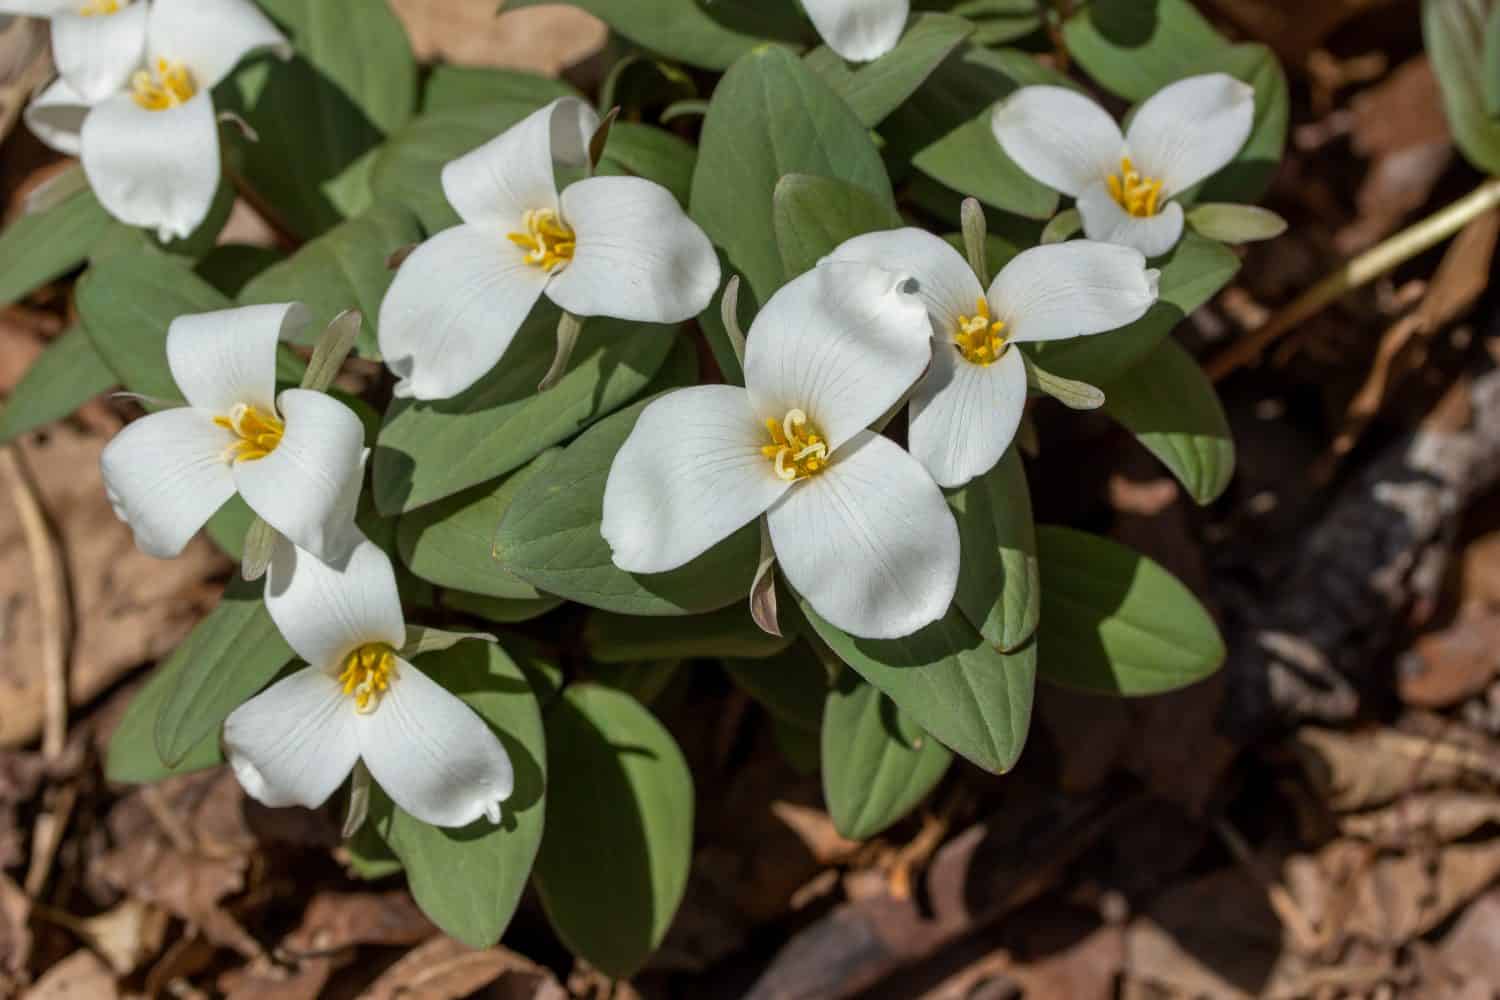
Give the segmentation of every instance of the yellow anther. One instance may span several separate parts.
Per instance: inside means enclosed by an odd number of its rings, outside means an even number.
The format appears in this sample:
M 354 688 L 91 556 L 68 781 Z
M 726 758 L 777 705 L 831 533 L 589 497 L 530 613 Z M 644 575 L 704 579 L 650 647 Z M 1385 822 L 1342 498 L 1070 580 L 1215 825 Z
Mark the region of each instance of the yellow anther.
M 793 481 L 809 477 L 823 471 L 828 465 L 828 447 L 825 440 L 810 423 L 805 413 L 799 409 L 791 409 L 781 422 L 768 418 L 765 423 L 771 442 L 761 448 L 762 454 L 772 463 L 777 477 L 787 481 Z
M 526 233 L 508 233 L 508 239 L 524 251 L 527 263 L 542 268 L 550 273 L 562 268 L 573 258 L 576 244 L 574 231 L 559 218 L 557 213 L 551 209 L 528 210 L 523 217 Z
M 111 15 L 117 13 L 122 7 L 120 0 L 87 0 L 78 12 L 81 16 L 88 16 Z
M 1132 216 L 1141 218 L 1155 216 L 1159 210 L 1163 185 L 1162 180 L 1141 175 L 1128 156 L 1122 158 L 1120 172 L 1107 177 L 1108 189 L 1114 200 Z
M 342 670 L 337 679 L 344 693 L 354 698 L 356 711 L 362 715 L 375 711 L 381 697 L 398 677 L 395 652 L 390 645 L 383 643 L 371 643 L 360 646 L 348 654 L 343 661 Z
M 960 315 L 955 333 L 955 345 L 962 356 L 971 363 L 986 366 L 998 360 L 1004 352 L 1007 341 L 1003 334 L 1006 324 L 1002 321 L 992 319 L 988 302 L 982 295 L 976 302 L 975 313 L 972 317 Z
M 132 97 L 140 107 L 153 111 L 161 111 L 176 107 L 191 99 L 198 91 L 192 75 L 184 64 L 158 57 L 153 68 L 136 71 L 131 80 Z
M 214 423 L 232 432 L 238 439 L 227 449 L 225 457 L 229 461 L 254 461 L 265 457 L 275 450 L 280 443 L 284 433 L 284 422 L 273 413 L 267 413 L 254 406 L 246 404 L 237 404 L 228 416 L 214 416 Z

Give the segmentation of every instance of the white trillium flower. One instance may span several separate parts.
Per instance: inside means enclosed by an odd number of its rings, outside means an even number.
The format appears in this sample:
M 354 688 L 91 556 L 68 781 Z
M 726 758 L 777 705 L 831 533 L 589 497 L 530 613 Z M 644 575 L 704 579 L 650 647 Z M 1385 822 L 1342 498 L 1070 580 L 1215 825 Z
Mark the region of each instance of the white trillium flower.
M 663 186 L 635 177 L 589 177 L 568 185 L 559 195 L 554 169 L 587 167 L 589 142 L 600 122 L 596 113 L 581 101 L 565 97 L 535 112 L 493 140 L 443 167 L 443 192 L 463 222 L 422 243 L 403 263 L 381 305 L 378 340 L 387 364 L 400 378 L 394 394 L 424 400 L 448 398 L 471 386 L 501 359 L 522 323 L 542 294 L 574 316 L 605 316 L 652 323 L 678 323 L 706 308 L 719 282 L 719 264 L 709 239 Z
M 1134 247 L 1150 258 L 1169 252 L 1181 238 L 1184 222 L 1183 207 L 1173 199 L 1230 163 L 1249 138 L 1254 118 L 1254 88 L 1223 73 L 1187 77 L 1166 86 L 1140 105 L 1124 135 L 1109 113 L 1091 99 L 1065 87 L 1032 85 L 1018 90 L 994 109 L 991 128 L 1004 150 L 1024 171 L 1048 187 L 1075 198 L 1088 238 Z
M 264 805 L 318 807 L 345 781 L 359 759 L 396 804 L 419 820 L 437 826 L 460 828 L 483 816 L 498 824 L 501 804 L 513 792 L 512 762 L 495 734 L 469 706 L 396 653 L 406 642 L 406 628 L 391 560 L 376 545 L 361 537 L 348 556 L 330 566 L 283 540 L 277 542 L 268 571 L 265 599 L 268 611 L 288 644 L 309 666 L 281 680 L 236 709 L 225 722 L 223 739 L 232 768 L 247 793 Z
M 1015 344 L 1063 339 L 1113 330 L 1138 320 L 1157 299 L 1159 271 L 1146 269 L 1144 255 L 1128 247 L 1083 240 L 1026 249 L 1005 265 L 986 291 L 965 258 L 947 242 L 923 230 L 907 228 L 857 236 L 836 248 L 820 267 L 839 261 L 860 261 L 899 269 L 916 277 L 936 341 L 932 365 L 912 395 L 908 447 L 940 486 L 953 489 L 990 470 L 1003 456 L 1019 428 L 1027 396 L 1026 366 Z
M 168 330 L 166 352 L 171 374 L 187 405 L 150 414 L 128 425 L 106 446 L 101 459 L 106 488 L 115 511 L 133 529 L 137 545 L 148 554 L 162 559 L 176 556 L 216 510 L 238 491 L 252 510 L 280 534 L 326 559 L 348 547 L 362 469 L 364 429 L 352 409 L 323 393 L 298 388 L 275 394 L 277 343 L 305 326 L 311 316 L 300 304 L 252 306 L 176 318 Z
M 0 12 L 47 18 L 51 25 L 53 60 L 70 93 L 86 104 L 91 104 L 121 91 L 140 65 L 146 46 L 148 9 L 147 0 L 0 0 Z
M 803 6 L 822 40 L 841 58 L 854 62 L 868 62 L 886 54 L 895 47 L 904 29 L 910 13 L 910 0 L 803 0 Z
M 787 581 L 829 622 L 855 636 L 885 639 L 909 634 L 943 616 L 955 593 L 959 562 L 958 529 L 940 491 L 919 463 L 895 443 L 867 428 L 900 400 L 930 362 L 931 340 L 922 303 L 891 270 L 841 262 L 816 268 L 779 289 L 757 315 L 745 342 L 745 387 L 714 385 L 676 390 L 647 405 L 613 462 L 606 485 L 601 531 L 619 568 L 634 573 L 661 573 L 681 566 L 763 514 L 772 544 Z

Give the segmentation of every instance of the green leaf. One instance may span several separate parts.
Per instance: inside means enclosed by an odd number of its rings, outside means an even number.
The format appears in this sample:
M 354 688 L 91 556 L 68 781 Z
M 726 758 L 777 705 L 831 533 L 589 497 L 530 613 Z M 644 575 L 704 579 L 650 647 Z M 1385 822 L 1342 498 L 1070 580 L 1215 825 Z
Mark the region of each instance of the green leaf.
M 1273 51 L 1263 44 L 1242 44 L 1216 50 L 1201 59 L 1195 73 L 1223 72 L 1252 86 L 1255 91 L 1255 108 L 1251 134 L 1234 159 L 1200 186 L 1192 196 L 1193 201 L 1253 202 L 1264 195 L 1280 163 L 1284 150 L 1290 114 L 1288 84 L 1284 73 Z
M 525 482 L 544 471 L 561 453 L 561 448 L 543 452 L 522 468 L 502 478 L 459 493 L 400 517 L 397 540 L 402 561 L 419 577 L 437 585 L 498 599 L 533 601 L 546 596 L 531 585 L 507 572 L 491 554 L 496 527 Z
M 739 57 L 770 39 L 796 46 L 812 34 L 811 26 L 801 17 L 793 0 L 714 0 L 713 4 L 696 0 L 570 0 L 575 5 L 600 18 L 621 35 L 645 49 L 682 63 L 709 70 L 725 70 Z M 556 0 L 508 0 L 505 10 L 556 3 Z
M 837 688 L 829 692 L 823 714 L 821 737 L 823 794 L 836 829 L 843 836 L 857 840 L 869 839 L 903 818 L 925 798 L 943 777 L 952 761 L 952 752 L 904 717 L 894 702 L 875 688 L 847 673 Z
M 731 271 L 728 260 L 722 250 L 716 250 L 723 279 L 706 309 L 696 318 L 724 382 L 733 385 L 744 385 L 743 369 L 723 322 L 722 313 L 723 296 Z M 742 282 L 739 291 L 737 314 L 742 332 L 748 329 L 755 313 L 755 294 Z
M 733 604 L 714 612 L 684 617 L 665 622 L 657 618 L 624 615 L 597 610 L 590 613 L 582 636 L 590 657 L 599 663 L 620 663 L 647 660 L 733 657 L 752 658 L 769 657 L 787 648 L 791 640 L 765 633 L 753 622 L 745 605 Z
M 819 730 L 828 687 L 826 670 L 804 643 L 798 643 L 771 657 L 748 660 L 730 658 L 723 661 L 723 667 L 733 680 L 776 718 L 803 730 L 815 733 Z
M 1082 69 L 1107 90 L 1131 101 L 1143 100 L 1164 86 L 1196 72 L 1210 54 L 1217 54 L 1228 45 L 1188 0 L 1090 0 L 1062 25 L 1066 47 Z
M 564 81 L 531 73 L 505 69 L 439 64 L 433 67 L 422 90 L 421 111 L 427 113 L 475 105 L 502 103 L 517 103 L 541 106 L 561 97 L 582 97 L 576 89 Z
M 246 534 L 257 517 L 237 492 L 209 518 L 205 530 L 216 546 L 237 564 L 242 560 Z
M 286 255 L 276 248 L 239 243 L 230 243 L 215 246 L 199 259 L 194 269 L 196 273 L 221 293 L 230 297 L 237 297 L 245 286 L 256 276 L 273 265 L 286 259 Z
M 954 606 L 945 617 L 909 636 L 888 641 L 853 638 L 820 618 L 804 601 L 800 606 L 812 628 L 842 661 L 887 695 L 924 730 L 981 768 L 999 774 L 1014 766 L 1024 745 L 1031 717 L 1037 650 L 1034 640 L 1012 653 L 1002 653 L 988 643 Z
M 875 127 L 917 90 L 929 76 L 974 30 L 974 25 L 962 18 L 940 13 L 919 13 L 914 17 L 894 49 L 872 62 L 861 65 L 850 65 L 824 44 L 806 56 L 807 66 L 827 81 L 866 126 Z
M 542 596 L 534 599 L 516 598 L 498 598 L 455 591 L 445 591 L 440 600 L 443 606 L 499 624 L 513 624 L 531 620 L 553 610 L 564 603 L 563 599 L 551 596 Z
M 213 767 L 223 762 L 217 733 L 211 733 L 194 746 L 174 767 L 163 763 L 156 747 L 155 732 L 160 709 L 178 682 L 179 677 L 189 665 L 184 659 L 175 656 L 155 667 L 147 681 L 134 695 L 110 739 L 106 755 L 105 776 L 111 782 L 144 784 Z
M 1492 119 L 1500 117 L 1500 6 L 1494 6 L 1488 16 L 1485 29 L 1483 45 L 1483 103 L 1486 114 Z
M 619 690 L 647 706 L 655 704 L 677 675 L 683 661 L 676 659 L 667 659 L 638 662 L 598 664 L 591 665 L 589 673 L 591 681 Z
M 1500 122 L 1491 117 L 1486 106 L 1487 70 L 1485 47 L 1488 25 L 1498 7 L 1490 0 L 1422 0 L 1422 25 L 1427 51 L 1441 88 L 1445 113 L 1455 141 L 1467 160 L 1484 174 L 1500 174 Z
M 1011 446 L 994 469 L 947 495 L 959 529 L 962 554 L 955 604 L 987 641 L 1003 650 L 1014 650 L 1029 639 L 1037 628 L 1040 615 L 1040 588 L 1033 518 L 1025 470 L 1017 448 Z
M 637 176 L 656 182 L 671 192 L 685 208 L 688 204 L 697 152 L 691 143 L 674 134 L 652 126 L 631 122 L 616 121 L 612 126 L 603 155 L 595 174 Z
M 1202 236 L 1229 244 L 1235 244 L 1272 239 L 1284 233 L 1288 224 L 1276 213 L 1255 205 L 1228 203 L 1200 203 L 1187 212 L 1186 223 Z
M 496 827 L 483 818 L 462 829 L 442 829 L 419 822 L 395 806 L 381 790 L 372 788 L 370 820 L 405 868 L 413 896 L 424 912 L 444 931 L 474 948 L 489 947 L 500 938 L 518 905 L 542 838 L 548 773 L 547 744 L 536 699 L 516 663 L 495 643 L 466 641 L 444 651 L 421 656 L 415 665 L 464 701 L 495 731 L 509 756 L 514 772 L 514 792 L 502 805 L 502 822 Z
M 952 6 L 951 13 L 965 18 L 977 26 L 973 39 L 976 45 L 993 46 L 1016 40 L 1034 32 L 1042 26 L 1036 0 L 961 0 Z
M 1160 565 L 1133 550 L 1105 538 L 1059 526 L 1042 525 L 1038 529 L 1043 608 L 1039 636 L 1041 651 L 1040 676 L 1054 683 L 1091 692 L 1136 696 L 1168 692 L 1197 681 L 1217 671 L 1225 657 L 1225 646 L 1212 617 L 1188 589 Z
M 650 712 L 620 690 L 584 683 L 570 687 L 547 711 L 545 721 L 553 777 L 547 802 L 547 836 L 537 861 L 535 883 L 551 924 L 568 948 L 614 979 L 632 976 L 662 940 L 682 898 L 690 867 L 693 830 L 694 790 L 689 767 L 672 737 Z
M 808 174 L 846 181 L 865 190 L 894 211 L 894 203 L 884 166 L 869 134 L 846 104 L 799 60 L 780 48 L 763 48 L 747 54 L 730 69 L 717 88 L 703 126 L 691 200 L 691 215 L 727 254 L 732 269 L 744 275 L 759 302 L 765 302 L 787 278 L 777 245 L 773 221 L 773 195 L 779 180 L 788 173 Z
M 1128 430 L 1169 469 L 1198 504 L 1205 505 L 1220 497 L 1234 473 L 1235 452 L 1228 422 L 1213 385 L 1194 358 L 1172 338 L 1167 336 L 1147 358 L 1105 388 L 1107 399 L 1104 411 Z
M 218 605 L 174 651 L 168 663 L 180 661 L 184 664 L 176 676 L 176 682 L 162 703 L 155 725 L 155 744 L 162 760 L 170 766 L 177 765 L 202 740 L 216 733 L 229 714 L 268 683 L 294 656 L 264 607 L 261 583 L 248 583 L 237 577 L 232 578 Z
M 537 385 L 552 363 L 559 310 L 544 299 L 533 310 L 499 364 L 471 388 L 448 400 L 429 402 L 398 400 L 387 411 L 374 454 L 373 490 L 378 509 L 387 515 L 407 512 L 513 470 L 637 396 L 662 366 L 677 336 L 677 328 L 597 317 L 587 320 L 565 377 L 549 391 L 537 392 Z
M 785 274 L 790 278 L 805 273 L 847 239 L 873 231 L 898 228 L 904 224 L 894 207 L 861 188 L 840 180 L 803 174 L 787 174 L 776 184 L 773 199 L 773 227 Z
M 0 409 L 0 444 L 8 442 L 27 432 L 70 414 L 85 402 L 116 385 L 115 374 L 100 358 L 89 336 L 81 325 L 74 325 L 50 343 L 39 357 L 29 366 Z
M 100 205 L 91 191 L 84 188 L 43 211 L 21 216 L 0 231 L 0 307 L 12 303 L 49 281 L 70 271 L 85 260 L 108 229 L 118 227 Z
M 747 597 L 759 556 L 759 532 L 756 524 L 750 524 L 679 569 L 659 574 L 631 574 L 617 568 L 600 530 L 604 489 L 611 462 L 638 419 L 646 400 L 599 423 L 568 446 L 547 469 L 524 484 L 501 521 L 494 543 L 494 553 L 506 569 L 543 591 L 598 608 L 628 614 L 657 616 L 691 614 L 715 610 Z
M 348 866 L 354 876 L 367 881 L 374 881 L 399 873 L 402 869 L 401 863 L 376 830 L 373 823 L 367 821 L 343 844 L 348 860 Z
M 1027 346 L 1040 365 L 1056 375 L 1099 385 L 1113 381 L 1148 356 L 1179 322 L 1211 298 L 1232 279 L 1241 264 L 1238 257 L 1225 246 L 1187 230 L 1173 251 L 1151 263 L 1160 270 L 1160 297 L 1144 317 L 1130 325 L 1105 334 Z
M 377 332 L 381 301 L 395 274 L 387 264 L 392 253 L 423 238 L 416 216 L 400 205 L 382 205 L 345 222 L 301 247 L 295 254 L 265 270 L 245 286 L 238 300 L 243 304 L 301 301 L 312 310 L 311 333 L 320 333 L 335 316 L 350 308 L 360 309 L 363 319 L 356 347 L 361 356 L 378 360 Z

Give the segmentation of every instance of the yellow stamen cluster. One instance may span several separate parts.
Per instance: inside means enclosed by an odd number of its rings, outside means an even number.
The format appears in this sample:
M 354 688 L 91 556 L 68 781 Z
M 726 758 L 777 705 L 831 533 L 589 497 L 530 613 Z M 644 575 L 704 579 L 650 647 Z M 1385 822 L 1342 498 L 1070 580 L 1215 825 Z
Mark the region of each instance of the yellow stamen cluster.
M 267 413 L 254 406 L 246 404 L 237 404 L 228 416 L 215 416 L 214 423 L 231 431 L 239 439 L 226 451 L 226 459 L 231 462 L 260 460 L 273 452 L 280 443 L 284 433 L 284 422 L 273 413 Z
M 111 15 L 117 13 L 121 7 L 121 0 L 87 0 L 78 12 L 82 16 L 90 16 Z
M 1006 339 L 1003 334 L 1006 324 L 1002 321 L 992 319 L 988 302 L 982 295 L 976 302 L 974 316 L 960 316 L 955 334 L 955 345 L 962 356 L 971 363 L 986 366 L 996 362 L 1005 351 Z
M 526 233 L 510 233 L 507 238 L 524 251 L 527 263 L 541 268 L 551 273 L 566 265 L 573 258 L 576 245 L 574 231 L 551 209 L 537 209 L 525 212 L 523 223 L 526 227 Z
M 761 447 L 762 454 L 772 462 L 777 476 L 785 481 L 794 481 L 815 475 L 827 468 L 829 450 L 826 442 L 809 422 L 805 413 L 799 409 L 791 409 L 781 422 L 768 418 L 765 423 L 772 443 Z
M 1132 216 L 1142 218 L 1154 216 L 1159 210 L 1163 185 L 1162 180 L 1144 176 L 1136 169 L 1128 156 L 1122 158 L 1120 172 L 1107 177 L 1108 189 L 1114 200 Z
M 139 106 L 149 111 L 161 111 L 176 107 L 191 99 L 198 91 L 191 73 L 184 64 L 158 57 L 153 69 L 144 69 L 136 72 L 131 79 L 132 97 Z
M 337 678 L 344 693 L 354 698 L 356 711 L 362 715 L 375 711 L 380 698 L 397 678 L 396 657 L 391 645 L 383 643 L 371 643 L 360 646 L 345 657 L 342 671 Z

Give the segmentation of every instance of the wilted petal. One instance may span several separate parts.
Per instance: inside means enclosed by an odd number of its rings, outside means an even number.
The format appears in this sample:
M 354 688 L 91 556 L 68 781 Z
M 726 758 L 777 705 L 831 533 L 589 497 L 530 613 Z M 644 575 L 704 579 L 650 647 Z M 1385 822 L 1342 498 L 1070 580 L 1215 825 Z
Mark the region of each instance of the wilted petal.
M 576 234 L 575 256 L 550 284 L 546 293 L 558 305 L 577 316 L 601 315 L 652 323 L 679 323 L 705 310 L 718 286 L 721 271 L 713 246 L 701 229 L 684 213 L 671 193 L 654 182 L 632 177 L 594 177 L 568 186 L 561 196 L 563 218 Z
M 307 667 L 285 678 L 234 710 L 224 722 L 223 740 L 230 764 L 247 795 L 270 807 L 301 806 L 315 809 L 323 804 L 351 772 L 359 753 L 354 706 L 331 674 L 317 667 Z
M 148 54 L 153 59 L 164 58 L 187 66 L 200 93 L 216 87 L 247 54 L 262 49 L 274 49 L 281 58 L 290 58 L 291 47 L 287 39 L 250 0 L 152 0 L 148 39 Z
M 1161 89 L 1141 105 L 1132 120 L 1125 140 L 1135 165 L 1142 174 L 1162 180 L 1164 197 L 1175 195 L 1217 172 L 1233 159 L 1250 136 L 1254 115 L 1254 88 L 1226 74 L 1219 73 L 1183 78 Z
M 955 488 L 992 469 L 1011 445 L 1023 414 L 1027 396 L 1027 382 L 1024 362 L 1018 349 L 1008 348 L 995 363 L 985 366 L 968 363 L 950 344 L 940 343 L 935 348 L 932 368 L 917 388 L 911 403 L 909 441 L 911 454 L 942 488 Z
M 1114 200 L 1103 182 L 1087 188 L 1078 198 L 1077 205 L 1088 239 L 1134 248 L 1148 258 L 1159 257 L 1175 247 L 1183 232 L 1184 217 L 1181 205 L 1175 201 L 1167 202 L 1155 216 L 1137 217 L 1130 214 Z
M 157 559 L 178 556 L 192 536 L 235 491 L 226 454 L 234 439 L 231 433 L 213 423 L 211 414 L 187 406 L 150 414 L 126 426 L 107 445 L 100 460 L 107 493 L 117 515 L 132 527 L 138 548 Z
M 1157 298 L 1157 271 L 1147 270 L 1142 252 L 1131 247 L 1085 239 L 1027 249 L 1008 262 L 994 280 L 988 297 L 996 316 L 1007 323 L 1006 335 L 1013 342 L 1053 340 L 1110 331 L 1133 322 L 1145 314 Z
M 1076 197 L 1089 185 L 1117 171 L 1126 146 L 1116 121 L 1092 99 L 1066 87 L 1037 85 L 1020 88 L 994 108 L 991 121 L 993 132 L 1007 155 L 1036 180 L 1060 192 Z
M 397 676 L 373 712 L 357 717 L 356 727 L 361 755 L 375 780 L 397 805 L 418 820 L 440 827 L 463 827 L 485 815 L 498 823 L 501 805 L 513 791 L 512 763 L 497 736 L 470 707 L 410 663 L 397 659 Z
M 745 390 L 735 386 L 713 385 L 676 390 L 648 404 L 615 457 L 606 483 L 601 530 L 617 566 L 629 572 L 660 572 L 680 567 L 761 514 L 787 489 L 760 448 L 771 443 L 766 429 L 758 423 Z
M 404 644 L 406 631 L 393 567 L 389 557 L 377 546 L 362 536 L 347 554 L 327 564 L 282 538 L 276 540 L 268 570 L 265 597 L 267 610 L 288 644 L 305 661 L 326 671 L 335 671 L 343 657 L 362 644 L 384 643 L 397 650 Z
M 974 314 L 977 300 L 984 294 L 982 285 L 965 258 L 945 240 L 918 228 L 903 228 L 857 236 L 838 246 L 825 260 L 830 261 L 862 262 L 910 275 L 918 281 L 918 294 L 925 304 L 931 318 L 935 335 L 944 341 L 951 336 L 960 317 Z
M 31 100 L 24 112 L 24 119 L 31 132 L 51 148 L 66 155 L 79 156 L 81 149 L 81 132 L 84 121 L 90 110 L 90 104 L 60 77 Z
M 190 405 L 227 417 L 237 404 L 252 405 L 266 413 L 274 412 L 277 342 L 290 338 L 310 321 L 310 313 L 298 302 L 241 307 L 179 316 L 169 326 L 166 347 L 167 360 L 175 382 Z
M 899 40 L 909 15 L 909 0 L 803 0 L 803 6 L 822 39 L 833 51 L 846 60 L 864 62 L 876 59 L 893 49 Z
M 129 3 L 112 14 L 83 15 L 71 12 L 57 15 L 52 22 L 53 56 L 60 75 L 85 100 L 93 102 L 119 93 L 142 62 L 145 51 L 148 11 L 147 2 Z

